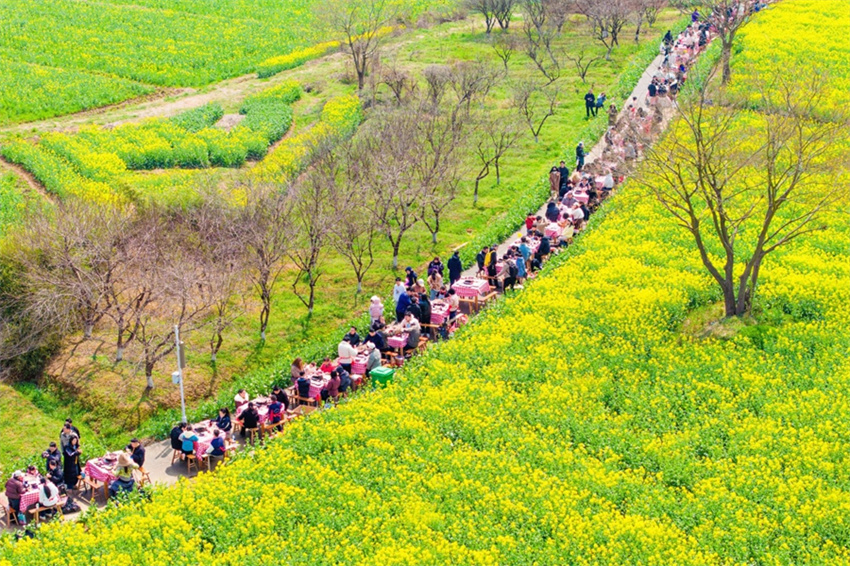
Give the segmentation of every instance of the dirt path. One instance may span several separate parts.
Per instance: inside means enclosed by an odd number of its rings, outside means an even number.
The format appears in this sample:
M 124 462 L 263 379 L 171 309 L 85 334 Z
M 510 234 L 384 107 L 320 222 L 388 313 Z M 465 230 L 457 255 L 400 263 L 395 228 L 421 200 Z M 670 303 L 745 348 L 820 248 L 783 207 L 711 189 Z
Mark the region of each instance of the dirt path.
M 52 200 L 53 198 L 44 188 L 42 184 L 30 173 L 18 165 L 8 161 L 4 158 L 0 157 L 0 167 L 14 174 L 25 181 L 29 188 L 31 190 L 47 199 Z

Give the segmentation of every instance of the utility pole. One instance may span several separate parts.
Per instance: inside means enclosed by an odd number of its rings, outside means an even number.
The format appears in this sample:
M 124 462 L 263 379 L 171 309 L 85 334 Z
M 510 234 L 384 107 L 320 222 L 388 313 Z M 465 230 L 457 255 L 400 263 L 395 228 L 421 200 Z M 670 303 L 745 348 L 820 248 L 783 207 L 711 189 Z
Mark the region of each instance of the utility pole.
M 178 369 L 172 376 L 173 380 L 174 381 L 179 383 L 182 415 L 182 422 L 187 422 L 187 418 L 185 405 L 185 401 L 183 379 L 183 370 L 185 366 L 185 354 L 182 343 L 180 342 L 178 325 L 174 325 L 176 353 L 177 353 Z

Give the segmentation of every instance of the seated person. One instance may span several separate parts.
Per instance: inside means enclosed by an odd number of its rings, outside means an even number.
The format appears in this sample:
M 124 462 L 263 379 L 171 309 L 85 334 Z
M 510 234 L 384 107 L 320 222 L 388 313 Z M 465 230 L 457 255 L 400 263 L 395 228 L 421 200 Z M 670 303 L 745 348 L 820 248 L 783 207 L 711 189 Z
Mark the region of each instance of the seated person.
M 219 430 L 214 430 L 213 435 L 214 437 L 206 450 L 204 455 L 207 456 L 219 457 L 224 456 L 226 448 L 226 443 Z
M 304 377 L 300 377 L 297 382 L 297 386 L 298 396 L 302 398 L 306 399 L 310 398 L 310 393 L 311 381 Z
M 58 462 L 54 460 L 48 460 L 47 478 L 62 492 L 64 492 L 66 488 L 64 482 L 64 474 Z
M 321 363 L 320 370 L 324 373 L 329 373 L 337 367 L 335 363 L 331 361 L 330 357 L 325 357 L 322 364 Z
M 376 368 L 381 366 L 381 355 L 380 351 L 377 347 L 373 346 L 369 346 L 368 351 L 369 353 L 366 365 L 366 375 L 370 375 L 371 371 Z
M 185 427 L 185 423 L 179 423 L 173 427 L 170 433 L 170 437 L 171 445 L 172 449 L 177 450 L 182 450 L 182 443 L 179 437 L 182 433 Z
M 274 394 L 270 398 L 270 403 L 268 409 L 268 422 L 272 424 L 276 424 L 281 422 L 283 418 L 283 405 Z
M 342 368 L 341 367 L 338 371 L 340 380 L 339 391 L 341 393 L 346 393 L 351 386 L 352 382 L 349 372 Z
M 234 398 L 235 406 L 237 411 L 244 405 L 248 403 L 250 399 L 245 389 L 240 389 Z
M 138 438 L 133 438 L 125 449 L 129 452 L 132 460 L 140 467 L 144 466 L 145 458 L 145 448 L 141 444 Z
M 58 488 L 50 481 L 43 477 L 39 478 L 39 500 L 38 502 L 40 507 L 48 507 L 52 509 L 40 511 L 39 516 L 46 519 L 55 515 L 56 511 L 55 507 L 60 503 L 60 494 Z
M 244 439 L 246 429 L 256 429 L 259 425 L 260 416 L 253 402 L 249 402 L 247 406 L 240 415 L 240 419 L 242 423 L 242 428 L 241 435 Z
M 370 328 L 380 331 L 386 327 L 386 323 L 384 317 L 382 316 L 372 322 Z
M 416 349 L 418 346 L 421 333 L 421 327 L 419 321 L 409 312 L 405 317 L 403 324 L 403 331 L 408 333 L 408 339 L 404 351 L 407 353 Z
M 370 329 L 369 333 L 365 341 L 368 344 L 372 344 L 374 348 L 380 351 L 383 351 L 387 349 L 386 341 L 384 340 L 383 336 L 374 329 Z
M 184 456 L 194 454 L 194 443 L 198 441 L 199 439 L 189 425 L 184 423 L 183 431 L 180 436 L 181 446 L 181 450 Z M 249 407 L 252 405 L 250 402 Z M 119 456 L 119 462 L 121 461 Z
M 130 457 L 127 453 L 121 453 L 118 458 L 117 466 L 115 470 L 116 479 L 110 484 L 109 489 L 110 496 L 114 497 L 120 492 L 131 492 L 135 485 L 135 479 L 133 475 L 133 470 L 140 468 Z M 189 447 L 193 446 L 190 442 Z
M 323 398 L 330 398 L 336 400 L 339 396 L 340 390 L 339 390 L 341 382 L 339 375 L 339 370 L 335 370 L 330 373 L 331 377 L 327 384 L 325 385 Z
M 233 428 L 231 417 L 229 411 L 226 407 L 222 407 L 219 411 L 217 418 L 213 422 L 220 431 L 224 432 L 226 438 L 232 437 L 232 426 Z
M 361 342 L 361 338 L 358 333 L 355 326 L 351 326 L 349 332 L 344 336 L 343 340 L 347 341 L 351 346 L 357 347 Z
M 273 389 L 270 398 L 273 396 L 283 405 L 283 410 L 288 410 L 290 405 L 289 399 L 284 389 L 277 385 L 273 387 Z
M 301 377 L 305 376 L 305 365 L 302 359 L 298 356 L 293 362 L 291 366 L 291 373 L 292 385 Z

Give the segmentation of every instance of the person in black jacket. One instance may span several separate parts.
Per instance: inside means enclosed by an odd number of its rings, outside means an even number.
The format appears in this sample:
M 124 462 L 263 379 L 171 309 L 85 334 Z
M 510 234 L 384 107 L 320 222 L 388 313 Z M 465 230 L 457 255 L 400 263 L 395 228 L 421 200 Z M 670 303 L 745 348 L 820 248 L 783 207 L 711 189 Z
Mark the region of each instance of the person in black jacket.
M 131 453 L 131 457 L 132 461 L 136 463 L 140 467 L 144 466 L 145 458 L 145 448 L 141 444 L 138 438 L 133 438 L 125 449 Z
M 586 117 L 596 116 L 597 112 L 596 107 L 596 98 L 591 88 L 584 97 L 586 109 Z
M 585 156 L 586 156 L 583 142 L 579 142 L 576 148 L 576 157 L 577 169 L 580 171 L 584 166 L 585 160 Z
M 381 351 L 386 351 L 387 347 L 382 335 L 374 328 L 370 328 L 369 333 L 365 341 L 367 343 L 372 343 L 377 350 Z
M 183 431 L 185 427 L 185 423 L 179 423 L 173 428 L 170 433 L 170 437 L 171 445 L 174 450 L 182 450 L 182 442 L 179 438 Z
M 247 407 L 241 412 L 240 419 L 242 422 L 242 430 L 241 434 L 244 438 L 246 429 L 254 429 L 258 427 L 260 418 L 257 410 L 255 407 L 253 402 L 249 402 Z
M 485 246 L 476 256 L 476 260 L 479 274 L 484 273 L 485 264 L 485 260 L 487 255 L 489 251 L 489 247 Z
M 420 322 L 424 324 L 431 324 L 431 317 L 432 309 L 431 304 L 429 298 L 427 294 L 424 293 L 420 295 L 419 308 L 420 306 L 421 315 Z
M 462 271 L 462 263 L 459 257 L 459 252 L 455 251 L 451 257 L 448 262 L 449 276 L 450 281 L 449 286 L 451 286 L 460 279 Z
M 418 294 L 411 294 L 411 303 L 406 312 L 412 314 L 418 320 L 422 321 L 422 312 Z
M 567 189 L 569 181 L 569 170 L 565 163 L 565 161 L 561 161 L 558 170 L 560 175 L 559 194 L 563 191 L 565 193 Z

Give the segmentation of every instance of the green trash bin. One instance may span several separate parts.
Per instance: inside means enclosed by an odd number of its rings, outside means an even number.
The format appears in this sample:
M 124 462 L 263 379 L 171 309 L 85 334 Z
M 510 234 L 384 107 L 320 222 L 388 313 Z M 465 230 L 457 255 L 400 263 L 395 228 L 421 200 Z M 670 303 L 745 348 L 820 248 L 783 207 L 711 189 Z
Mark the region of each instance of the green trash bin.
M 396 371 L 392 368 L 382 366 L 371 370 L 370 377 L 373 389 L 378 386 L 385 387 L 393 381 L 394 371 Z

